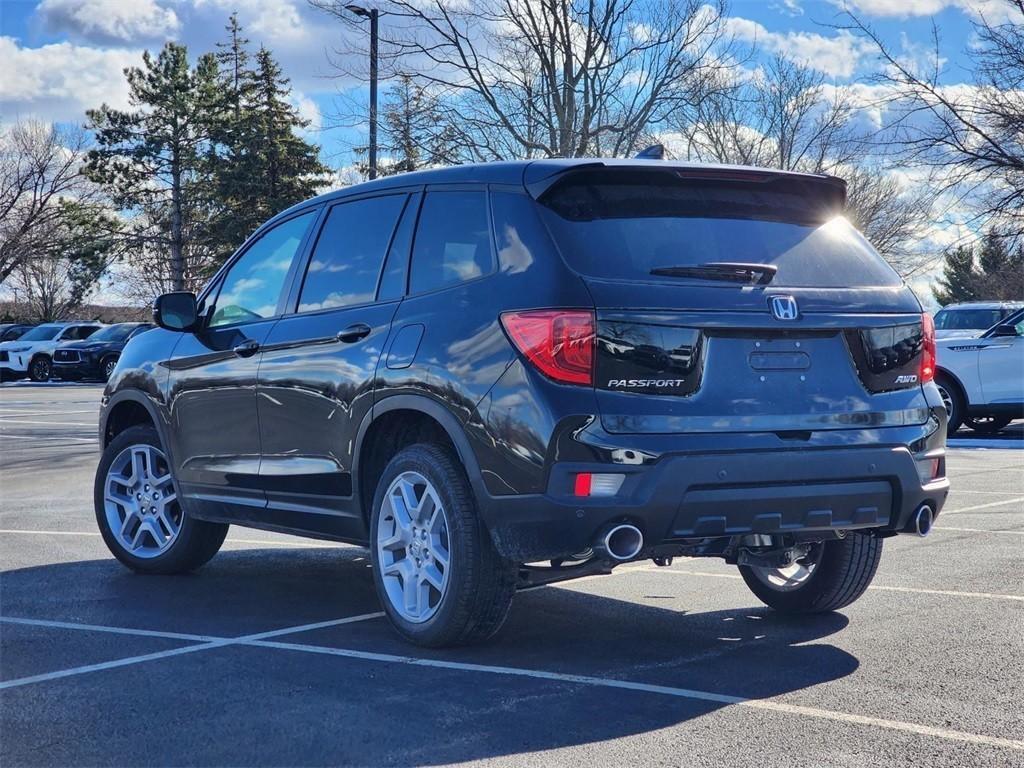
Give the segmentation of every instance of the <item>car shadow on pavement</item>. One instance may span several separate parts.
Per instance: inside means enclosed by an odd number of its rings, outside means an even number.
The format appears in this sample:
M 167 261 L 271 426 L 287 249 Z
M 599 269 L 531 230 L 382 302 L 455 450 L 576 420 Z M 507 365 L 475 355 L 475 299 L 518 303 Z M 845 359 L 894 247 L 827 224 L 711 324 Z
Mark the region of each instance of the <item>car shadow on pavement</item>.
M 758 606 L 709 611 L 720 585 L 638 571 L 571 585 L 520 592 L 504 629 L 491 643 L 471 648 L 425 650 L 403 643 L 382 618 L 284 635 L 274 640 L 316 648 L 318 652 L 236 645 L 13 689 L 3 719 L 10 740 L 4 751 L 13 762 L 148 763 L 153 758 L 131 729 L 114 728 L 102 713 L 114 710 L 183 712 L 208 735 L 168 746 L 160 761 L 169 764 L 434 764 L 521 754 L 645 733 L 706 715 L 728 704 L 685 695 L 686 690 L 743 698 L 764 698 L 793 692 L 847 676 L 858 668 L 857 658 L 824 640 L 848 624 L 840 613 L 789 620 Z M 136 577 L 111 559 L 31 567 L 2 574 L 3 616 L 228 637 L 304 625 L 379 611 L 365 552 L 354 547 L 244 550 L 228 548 L 197 574 L 169 577 Z M 74 731 L 86 735 L 76 750 L 30 755 L 24 748 L 44 734 L 47 695 L 59 699 L 62 717 L 83 718 Z M 662 695 L 624 690 L 600 684 L 453 668 L 451 662 L 665 686 L 685 692 Z M 53 646 L 10 634 L 2 655 L 44 653 Z M 69 655 L 45 660 L 50 670 L 73 668 L 84 662 Z M 110 658 L 144 652 L 129 637 Z M 394 655 L 391 660 L 352 658 L 362 652 Z M 403 657 L 429 660 L 441 666 L 409 666 Z M 429 707 L 418 693 L 431 691 Z M 410 722 L 394 728 L 393 716 Z M 18 693 L 42 685 L 34 695 Z

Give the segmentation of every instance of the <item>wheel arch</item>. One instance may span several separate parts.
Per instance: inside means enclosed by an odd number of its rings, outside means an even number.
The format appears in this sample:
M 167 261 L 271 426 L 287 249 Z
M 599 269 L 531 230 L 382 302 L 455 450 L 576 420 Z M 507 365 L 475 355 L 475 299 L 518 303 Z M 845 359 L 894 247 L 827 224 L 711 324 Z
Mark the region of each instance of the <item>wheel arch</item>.
M 433 438 L 452 450 L 461 464 L 478 500 L 483 489 L 478 462 L 461 423 L 448 409 L 433 399 L 418 395 L 392 395 L 377 402 L 364 418 L 357 433 L 353 461 L 353 495 L 357 500 L 367 525 L 377 479 L 394 452 L 407 445 Z
M 966 388 L 958 376 L 948 369 L 940 365 L 936 367 L 936 379 L 942 377 L 949 380 L 958 390 L 960 395 L 963 400 L 965 407 L 969 407 L 970 403 L 967 394 Z
M 170 448 L 165 426 L 159 416 L 155 405 L 141 393 L 127 390 L 112 396 L 104 407 L 99 426 L 100 448 L 105 449 L 116 435 L 133 426 L 147 425 L 155 428 L 166 451 Z

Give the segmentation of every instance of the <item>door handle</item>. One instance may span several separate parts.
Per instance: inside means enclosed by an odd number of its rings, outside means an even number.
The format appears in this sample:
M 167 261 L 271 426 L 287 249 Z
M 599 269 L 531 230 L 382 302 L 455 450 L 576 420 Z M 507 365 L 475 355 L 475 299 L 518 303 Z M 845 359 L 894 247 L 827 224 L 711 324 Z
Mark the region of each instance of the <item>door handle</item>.
M 355 323 L 343 329 L 337 333 L 336 337 L 340 342 L 347 343 L 351 343 L 362 339 L 369 335 L 372 329 L 367 325 L 363 323 Z
M 259 343 L 253 340 L 247 340 L 234 347 L 233 348 L 233 352 L 240 357 L 249 357 L 255 354 L 259 349 Z

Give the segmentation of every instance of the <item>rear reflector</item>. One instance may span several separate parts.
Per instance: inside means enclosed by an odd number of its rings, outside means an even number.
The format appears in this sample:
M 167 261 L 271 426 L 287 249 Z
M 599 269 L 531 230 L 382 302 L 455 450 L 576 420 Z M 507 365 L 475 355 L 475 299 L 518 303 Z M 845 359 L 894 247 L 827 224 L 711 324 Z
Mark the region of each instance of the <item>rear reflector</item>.
M 614 496 L 622 486 L 625 475 L 617 473 L 580 473 L 575 476 L 574 489 L 574 496 L 591 497 L 607 497 Z
M 592 385 L 595 336 L 595 323 L 593 313 L 585 310 L 537 310 L 539 311 L 508 312 L 501 314 L 501 322 L 516 348 L 543 374 L 560 383 Z
M 930 314 L 924 313 L 922 317 L 922 347 L 921 364 L 919 377 L 922 384 L 934 380 L 936 363 L 936 343 L 934 322 Z

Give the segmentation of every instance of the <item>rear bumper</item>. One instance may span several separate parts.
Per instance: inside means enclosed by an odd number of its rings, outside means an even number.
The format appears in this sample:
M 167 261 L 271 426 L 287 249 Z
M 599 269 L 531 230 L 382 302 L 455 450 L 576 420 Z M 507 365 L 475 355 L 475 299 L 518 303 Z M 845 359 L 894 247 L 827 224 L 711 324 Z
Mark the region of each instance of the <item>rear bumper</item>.
M 552 464 L 547 493 L 488 497 L 480 506 L 500 554 L 522 563 L 568 556 L 590 547 L 604 528 L 616 522 L 630 522 L 643 530 L 646 548 L 683 540 L 750 534 L 806 533 L 863 529 L 894 533 L 907 527 L 914 511 L 927 501 L 938 514 L 948 494 L 949 484 L 945 476 L 922 484 L 917 463 L 925 457 L 945 459 L 941 444 L 915 456 L 907 446 L 880 446 L 819 449 L 666 455 L 651 465 L 560 463 Z M 626 475 L 622 487 L 615 498 L 573 497 L 573 480 L 578 472 L 617 472 Z

